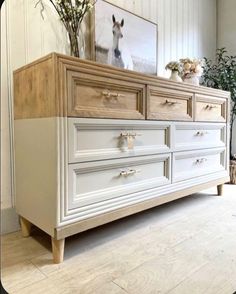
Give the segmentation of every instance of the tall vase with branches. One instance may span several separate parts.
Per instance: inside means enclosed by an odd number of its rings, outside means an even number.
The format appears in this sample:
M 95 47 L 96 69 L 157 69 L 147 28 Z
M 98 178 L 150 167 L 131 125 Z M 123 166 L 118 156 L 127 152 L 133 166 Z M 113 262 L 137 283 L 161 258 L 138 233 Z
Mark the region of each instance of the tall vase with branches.
M 71 55 L 76 57 L 80 57 L 79 40 L 80 25 L 84 18 L 87 13 L 94 7 L 95 1 L 89 0 L 48 0 L 52 5 L 55 9 L 68 34 L 68 39 L 69 37 Z M 35 5 L 41 4 L 41 14 L 43 18 L 44 5 L 43 1 L 47 1 L 45 0 L 39 0 Z
M 213 88 L 225 90 L 231 92 L 231 105 L 230 128 L 230 155 L 231 159 L 235 159 L 232 149 L 233 125 L 235 121 L 236 117 L 236 56 L 228 56 L 226 48 L 221 48 L 216 50 L 216 56 L 215 61 L 210 60 L 204 57 L 205 63 L 203 67 L 203 72 L 201 84 Z

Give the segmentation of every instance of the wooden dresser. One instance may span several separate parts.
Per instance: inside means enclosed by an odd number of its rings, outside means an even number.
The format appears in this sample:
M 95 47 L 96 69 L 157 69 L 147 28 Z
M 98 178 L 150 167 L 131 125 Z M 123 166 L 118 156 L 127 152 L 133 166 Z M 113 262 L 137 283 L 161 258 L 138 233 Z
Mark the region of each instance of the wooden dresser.
M 228 92 L 208 88 L 173 82 L 159 77 L 149 76 L 54 53 L 47 56 L 19 69 L 14 72 L 15 157 L 16 173 L 16 208 L 21 220 L 23 236 L 29 236 L 31 223 L 51 235 L 54 262 L 58 263 L 63 260 L 64 242 L 66 237 L 123 217 L 193 193 L 212 186 L 218 186 L 218 194 L 222 195 L 222 184 L 229 180 L 229 110 L 230 96 Z

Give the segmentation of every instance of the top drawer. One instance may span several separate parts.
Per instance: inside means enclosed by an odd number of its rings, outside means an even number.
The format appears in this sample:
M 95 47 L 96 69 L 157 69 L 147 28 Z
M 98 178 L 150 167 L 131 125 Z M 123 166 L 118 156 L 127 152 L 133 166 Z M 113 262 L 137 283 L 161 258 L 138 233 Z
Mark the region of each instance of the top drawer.
M 147 108 L 147 119 L 164 120 L 175 120 L 192 121 L 193 119 L 192 111 L 193 95 L 192 93 L 184 92 L 162 88 L 156 87 L 148 87 Z
M 226 99 L 220 98 L 214 98 L 206 96 L 200 95 L 196 95 L 196 111 L 195 120 L 198 121 L 206 121 L 225 122 L 226 120 Z
M 144 115 L 145 111 L 144 107 L 145 97 L 145 85 L 137 83 L 123 81 L 108 77 L 74 71 L 67 71 L 68 115 L 68 116 L 77 117 L 87 117 L 110 118 L 139 119 L 145 119 Z

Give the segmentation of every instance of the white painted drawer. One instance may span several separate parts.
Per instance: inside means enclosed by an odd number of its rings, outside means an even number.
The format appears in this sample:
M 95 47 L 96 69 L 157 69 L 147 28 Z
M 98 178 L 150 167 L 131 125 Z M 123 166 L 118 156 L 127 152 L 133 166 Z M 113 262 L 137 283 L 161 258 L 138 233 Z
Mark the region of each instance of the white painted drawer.
M 173 168 L 172 172 L 173 182 L 177 182 L 179 181 L 197 177 L 220 171 L 225 170 L 226 160 L 225 152 L 225 148 L 215 148 L 213 149 L 207 149 L 194 151 L 184 152 L 177 152 L 173 154 Z
M 170 132 L 170 124 L 163 122 L 149 122 L 121 120 L 95 119 L 90 119 L 68 118 L 69 138 L 69 163 L 82 162 L 134 156 L 159 153 L 164 152 L 169 152 Z
M 226 124 L 222 124 L 216 123 L 218 124 L 192 123 L 194 124 L 186 123 L 175 123 L 175 130 L 173 135 L 174 149 L 177 150 L 188 150 L 205 148 L 224 147 L 226 142 Z
M 100 202 L 104 206 L 104 201 L 148 189 L 164 185 L 170 182 L 170 154 L 166 154 L 164 155 L 159 155 L 145 156 L 126 159 L 118 159 L 106 161 L 72 164 L 69 165 L 68 180 L 69 189 L 68 190 L 68 208 L 71 209 L 79 208 Z

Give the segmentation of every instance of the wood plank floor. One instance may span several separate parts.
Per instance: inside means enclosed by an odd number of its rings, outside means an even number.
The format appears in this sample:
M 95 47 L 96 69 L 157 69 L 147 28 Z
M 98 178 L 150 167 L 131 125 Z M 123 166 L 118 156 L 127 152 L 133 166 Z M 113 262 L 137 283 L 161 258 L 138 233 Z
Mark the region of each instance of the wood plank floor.
M 232 294 L 236 289 L 236 186 L 225 185 L 225 193 L 223 197 L 216 197 L 216 188 L 211 189 L 155 208 L 74 236 L 66 239 L 64 263 L 57 265 L 53 264 L 52 260 L 49 236 L 37 229 L 33 230 L 32 237 L 22 239 L 20 231 L 2 237 L 2 282 L 4 287 L 9 293 L 26 294 L 48 293 L 63 294 L 75 293 L 84 294 L 155 294 L 159 293 L 182 294 Z

